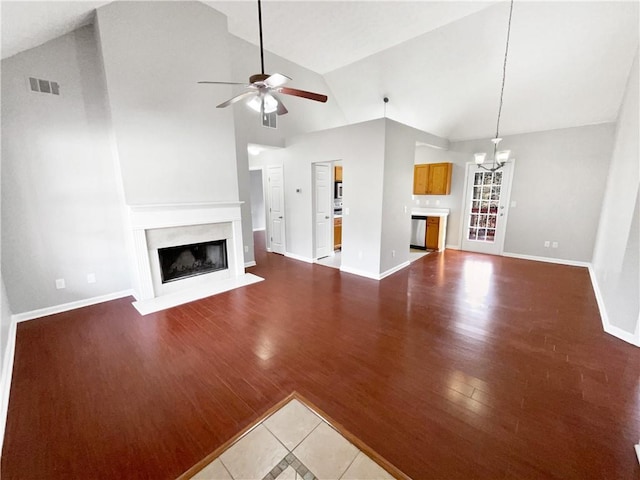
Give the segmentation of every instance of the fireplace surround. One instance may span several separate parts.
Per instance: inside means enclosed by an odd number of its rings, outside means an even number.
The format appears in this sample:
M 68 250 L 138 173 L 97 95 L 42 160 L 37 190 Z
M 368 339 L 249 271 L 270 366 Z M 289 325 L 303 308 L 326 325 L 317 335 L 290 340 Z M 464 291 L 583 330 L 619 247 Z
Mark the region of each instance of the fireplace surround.
M 129 205 L 129 216 L 133 247 L 134 289 L 136 300 L 133 304 L 143 315 L 260 281 L 260 277 L 245 273 L 242 234 L 240 202 L 211 202 L 205 203 L 146 205 Z M 183 254 L 181 260 L 173 259 L 175 269 L 187 268 L 186 264 L 201 253 L 190 251 L 187 247 L 199 244 L 219 244 L 223 242 L 226 255 L 226 268 L 214 268 L 196 275 L 188 273 L 163 282 L 163 271 L 159 252 L 182 247 L 178 255 Z M 188 268 L 198 269 L 203 262 L 202 258 L 196 262 Z

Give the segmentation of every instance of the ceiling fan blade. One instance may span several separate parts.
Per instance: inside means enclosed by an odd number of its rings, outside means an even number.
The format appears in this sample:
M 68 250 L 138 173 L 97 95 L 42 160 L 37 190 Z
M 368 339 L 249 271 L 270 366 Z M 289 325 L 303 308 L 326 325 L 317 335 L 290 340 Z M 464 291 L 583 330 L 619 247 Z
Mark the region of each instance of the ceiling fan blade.
M 217 108 L 224 108 L 232 104 L 257 94 L 253 91 L 248 91 L 250 92 L 244 92 L 238 95 L 237 95 L 217 106 Z
M 289 112 L 287 109 L 284 105 L 280 97 L 279 97 L 272 93 L 269 93 L 277 100 L 278 104 L 277 109 L 276 111 L 277 115 L 283 115 Z
M 264 84 L 269 87 L 274 88 L 279 87 L 291 80 L 291 78 L 281 74 L 275 73 L 270 76 L 264 80 Z
M 286 87 L 280 87 L 275 91 L 288 95 L 296 96 L 316 101 L 324 103 L 328 100 L 328 96 L 320 94 Z
M 244 83 L 232 82 L 228 82 L 208 81 L 199 81 L 196 83 L 201 84 L 212 84 L 231 85 L 238 85 L 249 86 L 249 84 Z

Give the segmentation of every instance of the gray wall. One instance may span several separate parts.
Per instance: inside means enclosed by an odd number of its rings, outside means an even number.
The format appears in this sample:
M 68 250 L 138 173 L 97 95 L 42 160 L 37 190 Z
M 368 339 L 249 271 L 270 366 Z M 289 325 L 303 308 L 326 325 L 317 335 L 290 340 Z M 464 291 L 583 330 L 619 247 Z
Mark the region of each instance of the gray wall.
M 516 202 L 516 207 L 510 207 L 504 247 L 505 253 L 509 253 L 584 262 L 591 262 L 613 144 L 615 124 L 596 125 L 506 136 L 501 145 L 510 150 L 515 163 L 511 200 Z M 460 142 L 452 142 L 450 148 L 454 152 L 464 153 L 468 161 L 472 161 L 474 152 L 487 151 L 491 145 L 489 139 Z M 558 242 L 558 248 L 544 248 L 545 240 Z M 454 181 L 464 183 L 464 176 L 460 175 Z M 447 243 L 454 243 L 453 238 Z
M 611 324 L 629 333 L 638 335 L 640 290 L 639 283 L 640 270 L 639 259 L 639 187 L 640 183 L 639 164 L 640 153 L 639 142 L 639 79 L 638 54 L 636 54 L 618 120 L 611 166 L 609 170 L 593 259 L 593 265 L 598 286 L 603 298 L 606 314 Z M 640 343 L 640 338 L 636 337 L 636 342 Z
M 121 212 L 122 202 L 108 137 L 108 117 L 104 95 L 104 85 L 94 33 L 90 26 L 2 61 L 2 271 L 12 312 L 19 313 L 130 289 Z M 27 87 L 28 76 L 58 81 L 62 93 L 58 96 L 30 92 Z M 66 289 L 56 290 L 55 279 L 66 279 Z M 89 285 L 86 276 L 95 273 L 97 282 Z
M 411 227 L 411 197 L 413 181 L 413 168 L 416 146 L 416 130 L 402 124 L 386 119 L 385 125 L 384 165 L 383 182 L 382 221 L 380 256 L 380 273 L 383 273 L 407 261 L 409 257 L 409 250 Z
M 97 9 L 97 20 L 113 127 L 127 204 L 150 204 L 213 201 L 237 201 L 239 197 L 236 167 L 233 113 L 231 109 L 215 109 L 217 103 L 210 86 L 196 84 L 200 80 L 227 80 L 231 76 L 226 17 L 199 2 L 114 2 Z M 230 87 L 222 87 L 229 94 Z
M 387 119 L 380 119 L 302 135 L 289 140 L 285 149 L 262 152 L 259 164 L 284 164 L 287 252 L 308 259 L 313 259 L 312 162 L 342 161 L 344 194 L 343 200 L 342 269 L 354 273 L 375 277 L 401 264 L 408 259 L 410 228 L 411 185 L 416 142 L 421 141 L 447 145 L 447 141 Z
M 253 230 L 261 230 L 265 229 L 265 207 L 264 200 L 263 177 L 263 170 L 251 170 L 250 173 L 251 213 L 253 228 Z
M 282 95 L 282 100 L 290 112 L 279 117 L 276 129 L 262 127 L 260 116 L 241 103 L 233 106 L 236 141 L 237 170 L 240 200 L 244 202 L 242 206 L 243 240 L 249 251 L 245 255 L 245 261 L 254 261 L 254 253 L 251 216 L 251 199 L 247 147 L 248 143 L 279 147 L 285 146 L 285 139 L 307 132 L 335 127 L 345 123 L 344 116 L 322 76 L 275 55 L 265 51 L 265 68 L 268 73 L 282 73 L 292 78 L 288 85 L 297 88 L 327 94 L 329 98 L 327 103 L 323 104 L 294 97 Z M 229 39 L 232 81 L 247 82 L 250 76 L 260 71 L 260 56 L 258 47 L 230 34 Z M 230 92 L 219 91 L 218 87 L 210 86 L 210 94 L 220 103 L 243 90 L 237 88 Z

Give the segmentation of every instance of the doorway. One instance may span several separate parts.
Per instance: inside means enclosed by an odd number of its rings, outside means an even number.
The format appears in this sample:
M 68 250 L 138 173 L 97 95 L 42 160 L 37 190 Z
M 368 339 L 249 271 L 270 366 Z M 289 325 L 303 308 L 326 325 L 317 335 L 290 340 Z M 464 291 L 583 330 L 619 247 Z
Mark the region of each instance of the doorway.
M 467 164 L 464 209 L 464 215 L 462 225 L 461 246 L 462 250 L 496 255 L 502 255 L 506 228 L 514 164 L 510 161 L 501 169 L 495 172 L 490 172 L 479 168 L 474 164 Z

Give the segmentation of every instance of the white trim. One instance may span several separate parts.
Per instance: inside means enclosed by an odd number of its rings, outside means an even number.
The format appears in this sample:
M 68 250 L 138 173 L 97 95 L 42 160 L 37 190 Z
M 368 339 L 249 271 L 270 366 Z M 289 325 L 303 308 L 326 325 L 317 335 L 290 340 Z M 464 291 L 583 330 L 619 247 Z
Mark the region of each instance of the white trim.
M 459 245 L 453 245 L 447 244 L 445 247 L 445 249 L 460 250 L 461 250 L 461 246 Z
M 410 265 L 411 261 L 407 261 L 392 268 L 385 271 L 380 274 L 378 279 L 381 280 L 401 270 Z
M 292 259 L 302 261 L 308 263 L 315 263 L 314 259 L 291 253 L 287 252 L 285 252 L 284 256 Z
M 529 255 L 514 253 L 504 252 L 501 256 L 507 257 L 528 260 L 544 262 L 571 266 L 575 266 L 587 268 L 591 265 L 589 262 L 580 261 L 547 257 Z
M 54 306 L 12 315 L 12 322 L 21 322 L 35 319 L 84 307 L 134 295 L 133 290 L 129 289 L 104 295 L 76 301 Z
M 0 379 L 0 452 L 2 450 L 8 412 L 8 407 L 13 368 L 17 329 L 17 325 L 16 321 L 12 319 L 10 323 L 5 353 L 3 358 L 2 371 Z
M 638 461 L 640 464 L 640 444 L 638 444 L 634 446 Z
M 255 228 L 252 230 L 253 232 L 266 231 L 266 227 L 262 228 Z
M 360 276 L 379 281 L 406 267 L 410 265 L 411 261 L 406 261 L 399 265 L 398 265 L 379 274 L 372 274 L 372 273 L 348 267 L 341 266 L 339 271 Z
M 244 266 L 246 267 L 244 268 L 252 267 L 257 265 L 255 261 L 248 261 L 250 262 L 245 262 Z
M 356 269 L 349 267 L 341 266 L 339 271 L 343 272 L 360 276 L 375 280 L 379 280 L 379 275 L 373 274 L 372 273 Z
M 589 264 L 588 269 L 592 285 L 596 298 L 603 326 L 603 330 L 607 333 L 633 345 L 640 347 L 640 341 L 637 336 L 610 323 L 609 318 L 607 313 L 603 296 L 598 284 L 596 275 L 593 266 Z
M 508 220 L 510 209 L 510 201 L 511 197 L 513 180 L 515 172 L 515 168 L 516 158 L 511 158 L 506 163 L 510 166 L 506 191 L 502 190 L 500 202 L 504 201 L 505 209 L 502 215 L 501 239 L 499 247 L 499 252 L 490 253 L 486 251 L 476 250 L 466 250 L 475 253 L 484 253 L 505 256 L 504 247 L 506 239 Z M 465 172 L 462 209 L 461 216 L 461 220 L 459 228 L 461 250 L 465 242 L 466 236 L 467 205 L 469 205 L 470 197 L 473 188 L 469 188 L 469 184 L 471 167 L 475 166 L 475 162 L 471 161 L 465 163 Z M 486 242 L 473 242 L 479 245 Z M 503 182 L 502 186 L 504 187 L 505 183 L 503 176 Z

